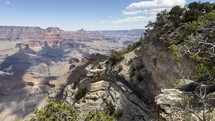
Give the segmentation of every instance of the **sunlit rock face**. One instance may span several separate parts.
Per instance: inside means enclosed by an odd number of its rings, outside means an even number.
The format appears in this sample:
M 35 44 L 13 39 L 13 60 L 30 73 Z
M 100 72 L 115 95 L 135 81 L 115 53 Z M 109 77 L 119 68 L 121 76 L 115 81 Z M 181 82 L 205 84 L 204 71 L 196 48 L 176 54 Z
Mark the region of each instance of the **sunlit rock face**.
M 87 73 L 87 77 L 80 82 L 77 86 L 77 87 L 73 84 L 66 87 L 64 91 L 64 98 L 66 101 L 77 109 L 79 113 L 79 118 L 83 119 L 87 118 L 85 117 L 88 112 L 92 110 L 99 110 L 110 111 L 111 115 L 115 115 L 119 116 L 117 117 L 119 121 L 127 121 L 136 120 L 141 121 L 148 120 L 150 119 L 147 113 L 150 112 L 148 106 L 143 102 L 134 94 L 132 93 L 131 89 L 124 84 L 118 80 L 110 77 L 110 78 L 105 74 L 106 70 L 104 63 L 103 63 L 101 68 L 94 68 L 90 65 L 86 67 Z M 79 95 L 80 91 L 80 90 L 84 90 L 87 92 L 85 96 L 81 99 L 77 99 L 77 95 Z
M 160 94 L 155 97 L 155 101 L 162 111 L 160 111 L 160 117 L 161 117 L 167 121 L 171 121 L 188 120 L 194 120 L 198 121 L 203 119 L 203 112 L 206 111 L 206 113 L 205 118 L 211 120 L 215 120 L 215 119 L 213 116 L 209 116 L 215 114 L 215 112 L 214 108 L 208 107 L 207 106 L 205 111 L 201 104 L 202 102 L 197 98 L 194 96 L 200 96 L 200 94 L 195 94 L 191 95 L 194 97 L 190 98 L 189 99 L 189 95 L 192 93 L 188 93 L 184 91 L 180 91 L 179 89 L 162 89 Z M 205 100 L 210 99 L 214 97 L 214 93 L 212 93 L 208 95 L 205 95 Z M 199 106 L 200 107 L 195 107 L 192 105 L 196 105 L 197 103 Z M 210 103 L 212 102 L 208 103 L 206 104 L 212 104 Z M 208 111 L 210 108 L 210 112 Z
M 101 59 L 105 59 L 111 49 L 112 50 L 121 49 L 125 47 L 124 41 L 128 41 L 130 42 L 138 40 L 142 34 L 138 33 L 127 36 L 127 31 L 119 36 L 115 37 L 116 31 L 112 31 L 114 34 L 105 34 L 99 31 L 92 31 L 80 30 L 73 32 L 64 31 L 56 27 L 50 27 L 46 29 L 43 29 L 39 27 L 6 26 L 0 26 L 0 98 L 0 120 L 3 121 L 14 120 L 18 118 L 23 118 L 33 114 L 35 109 L 39 106 L 43 105 L 49 97 L 55 98 L 61 96 L 63 90 L 66 85 L 71 84 L 83 69 L 86 63 Z
M 0 36 L 0 40 L 5 41 L 17 41 L 21 40 L 30 41 L 44 41 L 44 40 L 49 41 L 60 40 L 58 39 L 66 38 L 66 33 L 62 30 L 56 27 L 50 27 L 46 29 L 43 29 L 39 27 L 33 27 L 15 26 L 0 26 L 0 32 L 1 32 Z
M 126 40 L 124 36 L 121 31 L 121 36 L 114 37 L 114 33 L 119 31 L 112 31 L 111 30 L 112 34 L 102 34 L 107 32 L 91 31 L 87 31 L 83 29 L 73 32 L 68 32 L 64 31 L 57 27 L 49 27 L 45 29 L 38 27 L 9 26 L 0 26 L 0 62 L 1 62 L 0 67 L 1 71 L 9 72 L 26 71 L 34 72 L 46 75 L 52 75 L 56 76 L 61 75 L 69 71 L 69 67 L 73 64 L 69 62 L 77 63 L 75 61 L 71 61 L 72 58 L 77 60 L 87 57 L 93 53 L 98 53 L 108 55 L 110 50 L 121 49 L 125 47 L 122 41 Z M 136 32 L 134 30 L 130 31 L 125 31 L 124 34 L 131 33 L 127 40 L 131 41 L 130 42 L 138 40 L 137 36 L 141 36 L 140 30 Z M 59 70 L 60 68 L 62 73 L 55 73 L 55 70 Z M 122 40 L 118 41 L 119 38 L 122 38 Z

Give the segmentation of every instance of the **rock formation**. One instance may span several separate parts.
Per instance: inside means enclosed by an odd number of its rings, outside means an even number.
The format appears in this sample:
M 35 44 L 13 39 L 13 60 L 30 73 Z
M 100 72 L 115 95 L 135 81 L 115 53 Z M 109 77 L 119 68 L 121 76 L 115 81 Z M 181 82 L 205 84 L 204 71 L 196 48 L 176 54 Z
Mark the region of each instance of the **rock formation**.
M 0 120 L 5 121 L 12 120 L 18 118 L 22 118 L 30 116 L 39 105 L 45 104 L 47 97 L 58 98 L 62 93 L 65 86 L 73 82 L 77 76 L 83 69 L 86 63 L 106 58 L 106 56 L 100 54 L 108 54 L 110 49 L 121 48 L 125 46 L 121 43 L 112 43 L 108 37 L 97 32 L 83 31 L 85 30 L 74 32 L 67 32 L 55 27 L 50 27 L 46 29 L 42 29 L 39 27 L 29 27 L 7 26 L 0 26 L 0 83 L 0 110 Z M 116 39 L 110 38 L 114 41 Z
M 81 119 L 86 119 L 85 114 L 92 110 L 104 110 L 109 111 L 109 112 L 112 116 L 113 114 L 117 116 L 118 120 L 124 121 L 137 120 L 142 121 L 149 120 L 149 116 L 146 114 L 150 112 L 150 111 L 148 106 L 143 102 L 141 104 L 141 100 L 124 84 L 118 80 L 114 78 L 110 78 L 105 74 L 106 68 L 105 69 L 104 64 L 100 63 L 102 67 L 103 68 L 94 68 L 90 64 L 87 68 L 86 66 L 87 73 L 87 77 L 81 81 L 77 87 L 73 84 L 66 87 L 64 93 L 64 97 L 67 102 L 72 105 L 77 109 L 79 113 L 79 117 L 81 117 Z M 84 90 L 86 91 L 86 95 L 82 98 L 79 100 L 78 96 L 80 96 L 80 90 Z
M 215 58 L 214 44 L 215 34 L 215 12 L 214 3 L 200 3 L 194 2 L 183 8 L 177 6 L 171 9 L 170 12 L 164 11 L 158 14 L 155 22 L 149 23 L 147 32 L 139 41 L 129 45 L 126 49 L 111 51 L 108 59 L 101 60 L 87 66 L 82 66 L 80 76 L 76 73 L 76 81 L 72 74 L 68 73 L 57 80 L 65 80 L 73 78 L 73 83 L 66 86 L 64 90 L 60 89 L 61 85 L 56 85 L 56 78 L 52 83 L 49 75 L 49 81 L 45 81 L 48 88 L 54 88 L 54 92 L 48 97 L 56 99 L 58 92 L 63 93 L 63 99 L 75 109 L 78 113 L 78 120 L 85 120 L 89 112 L 93 110 L 104 112 L 120 121 L 148 121 L 163 120 L 170 121 L 189 120 L 205 121 L 214 120 L 215 106 L 214 102 L 215 82 L 214 84 L 215 76 Z M 74 47 L 73 49 L 81 53 L 81 57 L 89 54 L 89 52 L 105 51 L 115 48 L 124 47 L 117 45 L 126 42 L 120 38 L 113 41 L 106 41 L 108 32 L 89 32 L 82 29 L 76 32 L 71 32 L 73 39 L 57 42 L 51 46 L 46 42 L 42 51 L 37 51 L 42 58 L 40 61 L 36 52 L 26 45 L 24 56 L 19 62 L 24 62 L 25 67 L 22 64 L 13 66 L 14 60 L 19 60 L 14 56 L 6 57 L 10 60 L 5 62 L 2 66 L 5 71 L 16 70 L 20 65 L 24 68 L 29 68 L 32 63 L 25 61 L 32 58 L 36 61 L 31 61 L 35 64 L 39 60 L 38 66 L 41 73 L 45 73 L 46 69 L 51 66 L 56 64 L 56 66 L 69 64 L 67 70 L 71 70 L 76 67 L 73 62 L 82 63 L 86 62 L 87 58 L 76 60 L 78 59 L 69 58 L 71 53 L 68 54 L 69 48 Z M 30 81 L 23 84 L 29 87 L 35 86 Z M 52 28 L 56 33 L 61 33 L 60 29 Z M 92 61 L 98 55 L 91 55 Z M 18 57 L 23 49 L 17 52 Z M 104 37 L 102 33 L 107 33 Z M 110 44 L 115 46 L 106 46 Z M 22 84 L 17 87 L 23 87 Z
M 214 108 L 215 110 L 214 99 L 215 86 L 214 81 L 215 77 L 214 64 L 214 50 L 215 40 L 214 32 L 215 30 L 214 25 L 215 18 L 214 3 L 191 3 L 184 12 L 184 9 L 176 6 L 170 12 L 164 11 L 158 14 L 156 22 L 150 24 L 144 38 L 141 38 L 139 42 L 129 45 L 126 50 L 120 51 L 112 51 L 109 59 L 96 65 L 91 65 L 86 68 L 87 72 L 88 72 L 86 77 L 73 84 L 66 87 L 64 93 L 64 99 L 72 106 L 80 112 L 80 117 L 84 119 L 84 116 L 91 110 L 96 110 L 106 111 L 120 121 L 126 120 L 131 121 L 152 120 L 150 121 L 159 120 L 173 121 L 188 120 L 205 121 L 214 120 Z M 203 6 L 208 5 L 210 9 L 207 11 L 202 10 L 198 8 L 199 14 L 197 18 L 188 18 L 190 17 L 185 15 L 197 8 L 191 6 L 197 4 Z M 174 10 L 182 11 L 183 20 L 175 21 Z M 118 109 L 123 109 L 123 115 L 118 118 L 116 114 Z

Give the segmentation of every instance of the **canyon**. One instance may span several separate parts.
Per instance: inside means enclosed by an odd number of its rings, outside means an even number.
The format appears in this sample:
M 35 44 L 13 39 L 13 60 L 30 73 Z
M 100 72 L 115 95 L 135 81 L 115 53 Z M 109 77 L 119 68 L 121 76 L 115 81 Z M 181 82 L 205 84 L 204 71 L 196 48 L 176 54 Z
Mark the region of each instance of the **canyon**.
M 183 7 L 179 6 L 174 6 L 170 11 L 164 10 L 156 15 L 156 20 L 145 26 L 146 30 L 137 29 L 129 30 L 109 30 L 87 31 L 83 29 L 76 31 L 65 31 L 57 27 L 49 27 L 45 29 L 38 27 L 16 26 L 0 26 L 0 121 L 24 120 L 29 121 L 45 121 L 49 120 L 64 121 L 215 121 L 215 36 L 215 2 L 193 2 Z
M 0 26 L 0 98 L 0 120 L 4 121 L 13 120 L 17 118 L 22 118 L 27 117 L 33 113 L 36 108 L 44 104 L 49 97 L 56 98 L 61 96 L 66 85 L 71 84 L 84 69 L 87 64 L 97 60 L 103 60 L 110 54 L 110 50 L 121 50 L 131 43 L 137 41 L 144 34 L 144 30 L 101 31 L 87 31 L 83 29 L 76 31 L 64 31 L 56 27 L 51 27 L 44 29 L 37 27 L 9 26 Z
M 197 64 L 192 58 L 186 57 L 180 57 L 181 61 L 177 60 L 176 51 L 172 46 L 179 41 L 177 35 L 182 28 L 177 29 L 171 33 L 168 34 L 168 38 L 158 38 L 159 34 L 159 27 L 152 29 L 143 37 L 144 30 L 94 31 L 87 31 L 82 29 L 74 32 L 66 32 L 57 28 L 48 28 L 44 30 L 36 28 L 20 27 L 14 30 L 9 27 L 5 27 L 9 30 L 3 29 L 1 33 L 0 64 L 0 120 L 5 121 L 9 121 L 18 119 L 25 120 L 41 120 L 36 118 L 34 112 L 48 105 L 48 100 L 63 100 L 69 105 L 77 111 L 79 121 L 85 120 L 91 111 L 104 111 L 119 121 L 144 121 L 165 120 L 169 121 L 176 120 L 192 119 L 197 120 L 201 119 L 203 110 L 198 98 L 198 88 L 202 96 L 202 88 L 208 91 L 204 95 L 210 102 L 206 103 L 212 107 L 205 107 L 212 109 L 206 113 L 209 115 L 214 115 L 215 111 L 213 107 L 214 103 L 214 85 L 213 81 L 214 75 L 211 75 L 211 82 L 207 80 L 207 83 L 201 84 L 200 82 L 192 80 L 196 70 Z M 206 33 L 200 33 L 193 41 L 199 40 L 208 36 L 209 31 L 214 31 L 214 23 L 207 23 L 202 27 L 198 29 Z M 212 33 L 206 42 L 211 43 L 208 47 L 214 44 L 214 35 Z M 200 105 L 200 108 L 190 107 L 186 109 L 190 102 L 194 105 Z M 23 39 L 15 40 L 16 36 Z M 207 117 L 214 120 L 214 117 Z M 211 61 L 213 67 L 214 61 Z M 37 34 L 39 38 L 35 37 Z

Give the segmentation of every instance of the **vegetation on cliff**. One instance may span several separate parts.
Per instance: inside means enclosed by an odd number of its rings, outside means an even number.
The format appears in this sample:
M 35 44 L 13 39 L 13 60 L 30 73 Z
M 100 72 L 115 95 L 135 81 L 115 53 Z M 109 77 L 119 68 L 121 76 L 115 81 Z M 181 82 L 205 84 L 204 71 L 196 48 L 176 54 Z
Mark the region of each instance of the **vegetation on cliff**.
M 139 47 L 141 48 L 147 42 L 151 43 L 155 46 L 159 47 L 168 52 L 171 52 L 173 61 L 180 62 L 186 59 L 191 61 L 195 64 L 193 75 L 188 79 L 194 80 L 195 85 L 188 85 L 185 90 L 191 91 L 191 98 L 187 100 L 188 104 L 187 109 L 182 108 L 179 110 L 186 110 L 189 114 L 194 113 L 200 120 L 205 121 L 208 119 L 206 115 L 198 116 L 199 112 L 207 113 L 206 110 L 214 106 L 210 104 L 205 97 L 210 93 L 215 92 L 215 3 L 207 3 L 193 2 L 183 8 L 176 6 L 172 8 L 169 12 L 163 11 L 157 14 L 156 22 L 151 22 L 147 25 L 148 29 L 146 33 L 144 38 L 142 38 L 137 42 L 128 46 L 125 50 L 119 51 L 112 51 L 110 56 L 106 63 L 106 67 L 110 74 L 105 76 L 114 76 L 117 77 L 116 81 L 119 80 L 127 86 L 137 97 L 139 99 L 148 105 L 152 105 L 154 97 L 153 93 L 149 91 L 156 87 L 151 84 L 151 73 L 147 69 L 143 63 L 141 59 L 138 55 L 127 63 L 130 67 L 129 74 L 129 82 L 115 73 L 118 73 L 124 69 L 120 62 L 125 58 L 125 54 L 131 52 Z M 36 115 L 39 119 L 44 120 L 46 119 L 44 117 L 50 118 L 57 117 L 54 115 L 60 116 L 66 112 L 71 112 L 72 116 L 72 120 L 77 120 L 76 111 L 72 108 L 68 108 L 68 104 L 62 102 L 55 104 L 52 102 L 46 107 L 36 111 Z M 117 111 L 112 103 L 107 102 L 107 108 L 103 111 L 93 110 L 89 112 L 85 120 L 88 121 L 101 121 L 99 120 L 111 121 L 115 120 L 113 116 L 118 117 L 123 116 L 123 111 L 119 110 L 117 114 L 116 113 Z M 79 100 L 87 94 L 86 90 L 79 89 L 77 95 L 75 95 L 76 100 Z M 80 78 L 72 85 L 74 90 L 80 82 Z M 190 99 L 194 100 L 199 103 L 192 102 L 196 105 L 190 105 Z M 93 67 L 101 68 L 98 62 L 93 65 Z M 180 84 L 180 81 L 173 81 L 172 81 L 177 88 L 176 85 Z M 115 71 L 113 69 L 119 65 L 119 69 Z M 198 109 L 191 108 L 191 106 L 198 106 Z M 65 111 L 60 108 L 66 109 Z M 204 88 L 201 88 L 203 84 Z M 54 116 L 52 117 L 46 117 L 49 116 Z M 113 73 L 111 75 L 111 70 Z
M 208 3 L 193 2 L 182 8 L 178 6 L 173 7 L 169 12 L 163 11 L 157 14 L 157 18 L 155 22 L 151 22 L 147 25 L 148 29 L 146 34 L 145 39 L 153 43 L 153 45 L 166 49 L 172 52 L 173 58 L 174 61 L 181 62 L 185 60 L 189 60 L 193 63 L 194 67 L 194 71 L 191 77 L 185 77 L 194 81 L 194 82 L 187 85 L 179 89 L 187 92 L 189 100 L 190 101 L 186 100 L 187 104 L 185 109 L 182 108 L 175 110 L 177 113 L 178 110 L 183 111 L 190 115 L 186 120 L 194 120 L 207 121 L 213 119 L 208 114 L 214 110 L 215 105 L 212 103 L 213 101 L 207 97 L 215 91 L 215 3 Z M 184 78 L 181 74 L 179 78 Z M 176 114 L 180 116 L 180 113 Z
M 52 100 L 48 100 L 48 104 L 44 107 L 40 109 L 35 110 L 36 118 L 32 119 L 32 121 L 54 121 L 52 120 L 57 121 L 77 121 L 77 114 L 76 110 L 64 101 L 62 100 L 57 102 Z
M 215 4 L 207 2 L 207 3 L 194 2 L 189 4 L 184 8 L 179 7 L 181 6 L 175 6 L 169 11 L 171 12 L 163 11 L 157 15 L 157 19 L 154 23 L 150 22 L 147 27 L 149 28 L 145 38 L 153 38 L 152 41 L 159 46 L 168 47 L 173 53 L 174 60 L 179 61 L 183 58 L 188 58 L 196 63 L 196 70 L 195 74 L 192 79 L 199 81 L 203 83 L 214 82 L 215 76 L 215 32 L 214 28 L 215 24 Z M 155 37 L 149 37 L 154 35 Z
M 113 62 L 113 60 L 117 60 L 111 66 L 117 65 L 123 59 L 117 59 L 118 57 L 123 56 L 128 52 L 134 50 L 138 47 L 147 47 L 143 45 L 150 45 L 147 43 L 152 43 L 153 46 L 161 48 L 167 52 L 172 52 L 172 60 L 178 63 L 186 63 L 188 59 L 192 63 L 194 70 L 190 77 L 186 77 L 186 79 L 195 81 L 194 82 L 179 89 L 186 91 L 189 95 L 190 100 L 195 100 L 195 102 L 189 102 L 188 108 L 180 109 L 188 112 L 187 113 L 191 115 L 194 115 L 200 120 L 204 121 L 212 119 L 206 114 L 212 111 L 215 106 L 212 101 L 205 98 L 209 94 L 213 93 L 215 90 L 215 3 L 208 3 L 194 2 L 189 4 L 183 8 L 179 6 L 175 6 L 169 11 L 163 11 L 157 14 L 156 22 L 151 22 L 145 27 L 148 27 L 144 37 L 138 42 L 132 45 L 128 46 L 127 50 L 119 51 L 117 56 L 111 55 L 108 61 Z M 146 83 L 150 81 L 143 81 L 147 76 L 142 74 L 145 67 L 143 66 L 136 66 L 138 62 L 142 62 L 142 60 L 139 61 L 135 61 L 131 66 L 130 76 L 131 80 L 130 84 L 135 82 L 134 81 L 133 77 L 136 77 L 136 80 L 140 80 L 135 85 L 139 86 L 142 82 Z M 177 79 L 184 79 L 184 75 L 181 73 L 185 70 L 181 70 Z M 180 82 L 172 80 L 173 85 L 177 86 Z M 199 108 L 193 108 L 197 106 Z M 134 59 L 133 61 L 138 59 Z M 138 67 L 137 69 L 134 67 Z
M 52 100 L 48 100 L 48 104 L 44 107 L 36 110 L 35 113 L 36 114 L 35 118 L 31 119 L 31 121 L 78 121 L 77 112 L 74 108 L 64 101 L 63 100 L 57 101 Z M 91 110 L 87 115 L 85 121 L 113 121 L 115 120 L 113 116 L 111 116 L 105 112 L 103 111 L 95 110 Z

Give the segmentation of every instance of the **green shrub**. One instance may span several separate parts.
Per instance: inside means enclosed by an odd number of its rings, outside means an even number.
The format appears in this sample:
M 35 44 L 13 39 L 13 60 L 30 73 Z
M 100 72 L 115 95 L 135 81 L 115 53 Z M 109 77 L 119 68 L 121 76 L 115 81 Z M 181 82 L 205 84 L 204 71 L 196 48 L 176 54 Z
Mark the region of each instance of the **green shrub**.
M 133 59 L 130 59 L 128 62 L 129 65 L 133 63 Z
M 200 24 L 200 22 L 194 21 L 193 22 L 189 22 L 185 24 L 185 30 L 187 34 L 188 35 L 195 34 L 198 30 L 198 28 Z
M 93 110 L 94 111 L 90 111 L 87 116 L 85 120 L 86 121 L 115 121 L 114 117 L 113 117 L 109 115 L 103 111 Z
M 198 18 L 200 19 L 190 22 L 186 23 L 185 26 L 185 30 L 188 35 L 193 34 L 194 34 L 198 31 L 198 27 L 202 24 L 203 24 L 209 21 L 215 21 L 215 10 L 213 11 L 212 11 L 209 13 L 203 15 Z
M 154 27 L 155 26 L 153 22 L 151 21 L 149 21 L 147 25 L 144 27 L 149 29 Z
M 202 58 L 198 55 L 200 54 L 193 54 L 195 55 L 190 55 L 193 60 L 197 62 L 201 61 Z
M 214 4 L 215 3 L 210 3 L 208 2 L 204 3 L 198 2 L 193 2 L 189 4 L 188 5 L 187 10 L 185 11 L 183 20 L 185 21 L 183 22 L 191 22 L 197 20 L 199 17 L 212 11 L 215 9 Z
M 124 53 L 121 51 L 111 51 L 111 54 L 107 62 L 109 64 L 112 66 L 116 65 L 117 63 L 124 59 Z
M 103 68 L 101 63 L 100 65 L 101 60 L 97 60 L 93 62 L 92 65 L 92 69 L 99 68 L 97 69 L 102 69 Z
M 92 67 L 93 69 L 97 66 L 99 65 L 100 61 L 97 60 L 92 63 L 93 64 Z
M 196 73 L 194 77 L 194 79 L 200 82 L 201 82 L 205 83 L 211 81 L 209 80 L 213 81 L 214 78 L 213 73 L 214 75 L 213 71 L 215 70 L 211 70 L 211 68 L 202 63 L 201 63 L 197 65 L 195 69 Z
M 72 89 L 76 89 L 77 85 L 79 84 L 82 79 L 86 77 L 86 72 L 83 71 L 81 72 L 80 73 L 76 79 L 73 84 Z
M 40 109 L 38 109 L 35 111 L 36 117 L 35 119 L 32 119 L 32 121 L 77 121 L 77 114 L 75 110 L 68 104 L 65 101 L 61 100 L 57 102 L 52 100 L 48 100 L 48 105 L 47 105 L 44 107 Z
M 138 47 L 142 44 L 142 40 L 140 38 L 140 40 L 131 44 L 127 46 L 126 51 L 126 53 L 133 51 L 134 49 Z
M 98 64 L 98 69 L 102 69 L 103 68 L 101 64 Z
M 187 112 L 185 116 L 184 114 L 184 118 L 183 121 L 196 121 L 196 120 L 190 112 Z
M 72 86 L 72 89 L 76 89 L 77 85 L 80 83 L 81 79 L 79 78 L 77 78 L 74 82 Z
M 181 8 L 180 6 L 176 6 L 172 8 L 169 13 L 169 19 L 173 22 L 175 26 L 179 26 L 178 25 L 181 21 L 180 17 L 182 16 L 184 12 L 184 8 Z
M 162 39 L 167 41 L 169 36 L 167 34 L 163 34 L 162 37 Z
M 118 72 L 121 72 L 123 70 L 123 66 L 121 65 L 119 65 L 118 68 Z
M 106 103 L 105 101 L 106 106 L 104 110 L 107 114 L 112 115 L 115 113 L 115 107 L 111 101 L 107 101 Z
M 181 52 L 182 50 L 183 52 L 184 48 L 182 45 L 178 45 L 172 44 L 173 45 L 169 46 L 170 51 L 173 53 L 173 60 L 177 61 L 181 61 L 181 60 L 183 56 Z
M 75 98 L 77 100 L 79 100 L 83 98 L 86 94 L 87 93 L 87 89 L 86 88 L 82 89 L 83 88 L 78 88 L 77 94 L 76 92 L 74 99 Z
M 174 80 L 172 84 L 174 88 L 178 87 L 179 83 L 180 85 L 180 80 L 176 79 L 178 80 Z
M 212 11 L 207 14 L 203 14 L 205 15 L 200 16 L 198 21 L 205 23 L 205 22 L 210 21 L 215 21 L 215 10 Z
M 179 40 L 184 40 L 184 36 L 181 34 L 180 34 L 176 36 L 176 39 Z
M 119 108 L 117 108 L 117 111 L 116 109 L 114 117 L 118 118 L 117 119 L 122 117 L 123 115 L 123 109 Z

